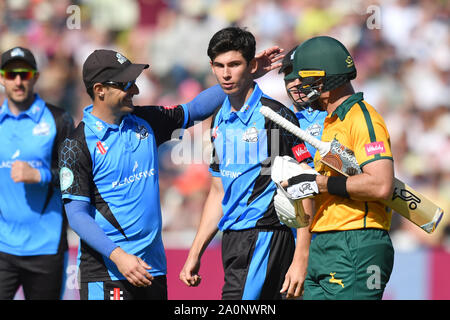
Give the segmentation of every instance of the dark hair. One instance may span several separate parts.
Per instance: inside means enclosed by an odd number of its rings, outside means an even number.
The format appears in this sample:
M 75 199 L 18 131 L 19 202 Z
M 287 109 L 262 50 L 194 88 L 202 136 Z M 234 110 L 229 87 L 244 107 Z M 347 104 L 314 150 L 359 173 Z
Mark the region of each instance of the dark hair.
M 255 57 L 256 47 L 256 42 L 255 38 L 252 33 L 241 28 L 237 27 L 227 27 L 215 33 L 211 39 L 209 43 L 207 53 L 212 62 L 220 54 L 230 51 L 239 51 L 248 63 Z
M 86 89 L 87 93 L 92 100 L 94 100 L 95 96 L 93 91 L 93 87 L 88 88 Z

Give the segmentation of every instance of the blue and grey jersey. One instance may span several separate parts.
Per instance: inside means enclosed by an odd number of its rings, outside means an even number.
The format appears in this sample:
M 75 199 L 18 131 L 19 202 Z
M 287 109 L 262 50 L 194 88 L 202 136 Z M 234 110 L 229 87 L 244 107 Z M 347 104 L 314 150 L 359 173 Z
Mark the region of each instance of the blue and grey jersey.
M 85 109 L 83 119 L 73 134 L 65 140 L 60 151 L 60 174 L 62 199 L 82 200 L 90 203 L 91 213 L 95 221 L 112 241 L 128 253 L 138 256 L 152 267 L 150 273 L 155 276 L 166 274 L 166 259 L 161 236 L 161 216 L 158 171 L 157 147 L 164 142 L 170 140 L 175 129 L 182 128 L 188 123 L 188 112 L 185 105 L 181 105 L 167 108 L 163 107 L 136 107 L 134 112 L 123 117 L 119 125 L 109 124 L 92 115 L 92 105 Z M 125 279 L 113 262 L 93 249 L 81 239 L 79 249 L 79 265 L 82 282 L 117 280 Z
M 327 115 L 327 111 L 314 110 L 310 107 L 307 108 L 295 113 L 297 117 L 299 122 L 300 128 L 306 131 L 320 141 L 322 134 L 324 125 L 324 121 Z M 316 152 L 316 149 L 308 143 L 304 142 L 307 148 L 313 159 Z M 294 111 L 293 104 L 289 108 Z M 309 164 L 314 167 L 313 163 Z
M 275 156 L 289 155 L 301 162 L 313 162 L 303 141 L 264 117 L 259 111 L 262 106 L 267 106 L 290 121 L 298 126 L 298 121 L 294 113 L 282 104 L 265 95 L 255 82 L 253 92 L 244 105 L 239 111 L 233 112 L 228 98 L 226 98 L 221 108 L 217 110 L 213 118 L 211 128 L 213 149 L 210 170 L 213 176 L 220 177 L 224 188 L 223 209 L 223 216 L 219 223 L 219 230 L 240 230 L 258 227 L 265 228 L 271 228 L 281 226 L 276 214 L 273 203 L 276 187 L 271 178 L 270 168 Z
M 73 129 L 73 121 L 68 113 L 47 103 L 36 94 L 33 102 L 29 109 L 17 115 L 12 114 L 9 108 L 7 98 L 3 103 L 0 110 L 0 179 L 1 183 L 0 190 L 0 251 L 10 254 L 22 256 L 55 254 L 60 250 L 67 249 L 66 232 L 66 226 L 59 187 L 57 152 L 58 146 L 69 134 Z M 16 183 L 11 179 L 11 167 L 16 160 L 24 161 L 40 172 L 41 182 L 36 184 Z

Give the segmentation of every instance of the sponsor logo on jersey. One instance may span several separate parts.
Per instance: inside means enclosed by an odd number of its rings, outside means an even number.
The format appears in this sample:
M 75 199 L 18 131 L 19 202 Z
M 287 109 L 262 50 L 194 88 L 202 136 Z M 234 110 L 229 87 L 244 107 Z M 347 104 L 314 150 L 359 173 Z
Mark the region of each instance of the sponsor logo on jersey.
M 163 108 L 167 110 L 171 110 L 176 108 L 179 106 L 177 105 L 174 105 L 170 106 L 163 106 Z
M 383 153 L 385 152 L 384 142 L 382 141 L 375 141 L 377 142 L 370 143 L 365 145 L 365 149 L 367 156 Z
M 32 160 L 30 161 L 26 161 L 30 166 L 37 169 L 43 167 L 43 162 L 39 160 Z M 6 161 L 1 161 L 0 164 L 0 169 L 5 168 L 11 168 L 13 163 L 16 161 L 10 160 Z
M 241 172 L 232 171 L 228 170 L 222 170 L 224 169 L 220 170 L 221 175 L 224 177 L 229 178 L 233 178 L 233 179 L 238 177 L 243 173 Z
M 13 159 L 13 160 L 19 157 L 20 155 L 20 149 L 17 149 L 13 155 L 12 155 L 11 159 Z
M 143 179 L 147 179 L 147 178 L 155 175 L 156 174 L 155 169 L 151 169 L 142 171 L 134 173 L 131 175 L 124 178 L 120 178 L 119 180 L 115 181 L 112 182 L 112 187 L 113 189 L 117 187 L 123 186 L 129 184 L 139 181 Z M 133 172 L 135 172 L 137 168 L 137 167 L 135 167 Z M 136 162 L 135 165 L 136 166 Z
M 95 126 L 95 127 L 98 131 L 102 131 L 104 128 L 104 126 L 102 122 L 100 121 L 96 121 Z
M 45 122 L 42 122 L 38 124 L 33 128 L 32 133 L 34 136 L 38 136 L 49 135 L 50 131 L 50 126 L 49 124 Z
M 248 142 L 257 142 L 258 140 L 258 131 L 256 127 L 252 127 L 248 129 L 247 129 L 242 136 L 242 140 Z
M 102 155 L 106 154 L 106 153 L 108 149 L 108 147 L 107 147 L 105 142 L 98 141 L 96 145 L 97 149 L 97 153 L 100 153 Z
M 113 290 L 110 290 L 110 300 L 123 300 L 123 291 L 119 288 L 113 288 Z
M 60 170 L 59 176 L 60 180 L 60 185 L 61 191 L 63 191 L 67 189 L 72 185 L 74 178 L 73 172 L 68 168 L 66 167 L 62 167 Z
M 301 162 L 306 159 L 310 157 L 312 157 L 311 156 L 305 145 L 305 144 L 302 143 L 297 145 L 292 148 L 292 153 L 293 151 L 294 156 L 298 162 Z
M 212 133 L 211 135 L 214 141 L 217 137 L 218 135 L 218 130 L 219 126 L 216 126 L 216 127 L 212 129 Z

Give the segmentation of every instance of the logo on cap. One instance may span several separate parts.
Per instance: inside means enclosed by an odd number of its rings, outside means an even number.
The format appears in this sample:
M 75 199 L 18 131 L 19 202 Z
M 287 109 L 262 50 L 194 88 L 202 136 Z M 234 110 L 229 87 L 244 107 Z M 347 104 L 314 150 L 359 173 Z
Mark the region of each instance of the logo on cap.
M 25 57 L 25 53 L 22 49 L 18 48 L 16 48 L 12 50 L 10 54 L 12 58 L 13 57 L 18 56 Z
M 127 61 L 127 58 L 126 58 L 122 55 L 120 53 L 116 53 L 116 56 L 119 63 L 122 64 Z
M 346 60 L 344 61 L 347 63 L 347 67 L 349 67 L 349 68 L 353 66 L 354 64 L 353 60 L 351 56 L 347 56 Z

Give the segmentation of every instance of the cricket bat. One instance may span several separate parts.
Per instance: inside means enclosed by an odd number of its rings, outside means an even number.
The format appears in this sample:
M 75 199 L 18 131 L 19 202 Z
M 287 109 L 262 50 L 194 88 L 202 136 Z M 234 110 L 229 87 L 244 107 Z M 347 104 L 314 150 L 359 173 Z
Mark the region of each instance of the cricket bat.
M 320 161 L 334 170 L 346 176 L 349 176 L 362 173 L 361 169 L 355 158 L 354 152 L 341 144 L 335 139 L 330 142 L 325 142 L 317 139 L 298 127 L 269 108 L 262 105 L 260 111 L 263 115 L 299 138 L 316 148 L 321 158 Z M 441 220 L 444 213 L 442 209 L 423 195 L 416 191 L 405 183 L 394 177 L 394 191 L 391 199 L 380 201 L 418 226 L 428 233 L 432 233 L 436 228 Z

